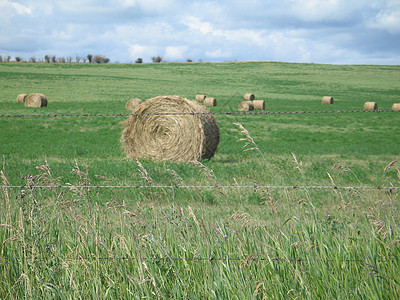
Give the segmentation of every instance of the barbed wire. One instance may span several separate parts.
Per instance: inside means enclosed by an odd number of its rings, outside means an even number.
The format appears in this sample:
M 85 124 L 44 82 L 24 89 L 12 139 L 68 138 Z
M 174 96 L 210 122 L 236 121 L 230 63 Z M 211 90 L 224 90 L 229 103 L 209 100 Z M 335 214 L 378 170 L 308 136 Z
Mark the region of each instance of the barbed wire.
M 338 110 L 334 111 L 277 111 L 279 112 L 271 111 L 260 111 L 238 112 L 191 112 L 159 113 L 137 114 L 128 113 L 110 114 L 88 114 L 90 113 L 82 114 L 4 114 L 0 115 L 0 117 L 16 118 L 27 117 L 115 117 L 138 116 L 157 116 L 180 115 L 257 115 L 280 114 L 324 114 L 322 113 L 331 114 L 356 113 L 379 113 L 396 112 L 400 112 L 396 110 L 376 110 L 372 111 L 360 110 Z
M 261 257 L 258 255 L 240 258 L 238 257 L 94 257 L 52 257 L 62 260 L 84 261 L 91 260 L 123 260 L 130 261 L 128 260 L 145 261 L 180 261 L 178 260 L 187 261 L 239 261 L 246 262 L 261 261 L 284 262 L 306 262 L 310 259 L 300 258 L 295 258 L 291 259 L 287 258 L 267 257 Z M 366 260 L 360 259 L 343 259 L 342 262 L 360 262 L 367 263 Z M 24 258 L 14 257 L 0 257 L 0 260 L 20 260 Z M 323 259 L 317 258 L 315 259 L 325 263 L 336 261 L 335 259 Z M 30 260 L 45 260 L 49 258 L 32 257 L 28 257 L 24 259 Z M 378 262 L 386 263 L 385 259 Z
M 211 186 L 201 186 L 193 185 L 189 186 L 185 185 L 130 185 L 126 186 L 118 185 L 74 185 L 69 185 L 0 185 L 0 188 L 39 188 L 43 189 L 60 188 L 65 188 L 72 189 L 70 188 L 89 189 L 101 189 L 105 188 L 114 189 L 179 189 L 287 189 L 285 190 L 294 189 L 318 189 L 325 190 L 329 189 L 342 190 L 390 190 L 400 190 L 400 186 L 314 186 L 298 186 L 294 185 L 290 186 L 281 186 L 259 185 L 246 185 L 242 186 L 238 185 L 226 186 L 219 186 L 215 185 Z

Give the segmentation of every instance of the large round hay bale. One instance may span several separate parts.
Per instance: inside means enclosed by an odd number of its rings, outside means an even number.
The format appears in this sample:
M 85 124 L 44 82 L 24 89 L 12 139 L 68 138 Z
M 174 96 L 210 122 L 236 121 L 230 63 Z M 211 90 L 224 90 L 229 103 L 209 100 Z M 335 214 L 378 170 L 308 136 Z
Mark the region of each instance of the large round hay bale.
M 373 111 L 377 110 L 378 106 L 377 108 L 377 103 L 375 102 L 365 102 L 364 105 L 364 111 Z
M 244 99 L 247 101 L 251 101 L 255 99 L 255 95 L 250 93 L 246 93 L 244 96 Z
M 26 99 L 27 94 L 19 94 L 17 97 L 17 103 L 24 103 L 25 101 L 25 97 Z
M 394 103 L 392 107 L 392 110 L 395 111 L 400 111 L 400 103 Z
M 238 110 L 241 111 L 252 111 L 254 110 L 254 106 L 253 102 L 249 101 L 243 101 L 239 103 Z
M 43 107 L 47 106 L 47 99 L 45 95 L 38 93 L 31 93 L 33 94 L 28 94 L 25 99 L 25 103 L 24 101 L 26 107 Z
M 215 107 L 217 104 L 216 99 L 211 97 L 207 97 L 209 98 L 205 98 L 204 101 L 204 105 L 207 106 Z
M 137 106 L 142 103 L 142 100 L 137 98 L 132 99 L 128 100 L 125 106 L 126 109 L 131 111 Z
M 200 102 L 204 102 L 205 98 L 206 100 L 206 95 L 196 95 L 195 98 L 196 101 Z
M 334 101 L 333 97 L 329 96 L 324 96 L 322 99 L 322 104 L 333 104 L 334 102 Z
M 219 129 L 214 117 L 207 108 L 197 102 L 176 96 L 159 96 L 148 100 L 137 106 L 129 117 L 123 124 L 124 127 L 121 138 L 122 147 L 128 159 L 137 158 L 152 158 L 156 160 L 166 160 L 186 162 L 195 161 L 201 158 L 211 158 L 214 154 L 217 148 L 219 141 Z
M 257 110 L 265 110 L 265 101 L 263 100 L 255 100 L 253 101 L 254 109 Z

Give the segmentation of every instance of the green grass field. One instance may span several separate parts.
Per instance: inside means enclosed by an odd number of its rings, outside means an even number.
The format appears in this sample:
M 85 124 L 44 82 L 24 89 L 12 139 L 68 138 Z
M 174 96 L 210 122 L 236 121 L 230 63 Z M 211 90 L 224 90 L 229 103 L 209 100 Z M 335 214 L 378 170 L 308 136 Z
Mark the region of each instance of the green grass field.
M 0 218 L 0 299 L 139 299 L 143 298 L 244 299 L 397 299 L 400 294 L 398 271 L 400 267 L 399 189 L 285 189 L 263 188 L 176 189 L 172 188 L 134 189 L 96 188 L 97 185 L 134 186 L 373 186 L 398 187 L 400 183 L 400 116 L 399 112 L 359 113 L 336 114 L 277 114 L 215 115 L 220 129 L 221 139 L 214 158 L 196 163 L 155 162 L 151 160 L 129 161 L 124 158 L 120 143 L 123 122 L 128 116 L 56 117 L 0 117 L 0 154 L 2 158 L 2 184 L 20 186 L 22 188 L 2 188 Z M 217 106 L 209 110 L 220 113 L 236 111 L 245 93 L 254 93 L 257 99 L 265 100 L 267 112 L 362 110 L 365 101 L 377 101 L 379 109 L 387 110 L 400 101 L 400 66 L 346 66 L 265 62 L 240 63 L 87 64 L 0 63 L 0 115 L 75 114 L 128 114 L 124 104 L 131 98 L 147 99 L 160 95 L 177 95 L 193 99 L 197 93 L 217 98 Z M 27 108 L 16 100 L 18 93 L 45 93 L 50 104 L 43 108 Z M 35 185 L 71 185 L 69 189 L 62 188 L 40 189 Z M 321 104 L 322 96 L 334 96 L 334 105 Z M 235 123 L 239 123 L 249 132 L 247 137 Z M 245 146 L 247 140 L 250 135 L 255 144 Z

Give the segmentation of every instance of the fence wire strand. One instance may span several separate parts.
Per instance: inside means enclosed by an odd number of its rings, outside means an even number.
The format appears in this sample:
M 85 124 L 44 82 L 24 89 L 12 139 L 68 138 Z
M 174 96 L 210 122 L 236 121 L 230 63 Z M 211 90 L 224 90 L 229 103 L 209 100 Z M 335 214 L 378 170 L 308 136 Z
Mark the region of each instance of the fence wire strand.
M 310 259 L 302 258 L 295 258 L 291 259 L 287 258 L 267 257 L 260 257 L 258 255 L 241 258 L 237 257 L 94 257 L 52 257 L 61 260 L 68 261 L 79 261 L 100 260 L 117 261 L 115 260 L 130 261 L 192 261 L 196 262 L 205 261 L 239 261 L 249 263 L 256 261 L 266 261 L 278 263 L 287 262 L 310 262 Z M 13 257 L 0 257 L 0 260 L 19 260 L 23 259 L 30 260 L 47 260 L 50 258 L 30 257 L 25 258 Z M 365 259 L 343 259 L 342 262 L 360 262 L 367 263 Z M 317 260 L 327 264 L 337 260 L 331 259 L 321 259 L 317 258 L 312 261 Z M 384 263 L 387 261 L 381 260 L 380 263 Z
M 124 117 L 133 115 L 134 116 L 157 116 L 180 115 L 257 115 L 280 114 L 333 114 L 356 113 L 377 113 L 400 112 L 396 110 L 376 110 L 372 111 L 360 110 L 337 110 L 335 111 L 280 111 L 276 112 L 272 111 L 261 111 L 239 112 L 197 112 L 189 113 L 185 112 L 179 113 L 159 113 L 137 114 L 128 113 L 110 114 L 88 114 L 90 113 L 82 114 L 4 114 L 0 115 L 0 117 L 16 118 L 27 117 Z
M 189 186 L 183 185 L 132 185 L 128 186 L 114 185 L 34 185 L 29 188 L 51 189 L 58 188 L 69 189 L 73 188 L 86 189 L 155 189 L 284 189 L 288 190 L 293 189 L 316 189 L 327 190 L 331 189 L 340 190 L 385 190 L 389 191 L 394 190 L 400 190 L 400 186 L 314 186 L 295 186 L 297 185 L 289 186 L 280 186 L 258 185 L 250 185 L 242 186 L 238 185 L 226 186 L 215 186 L 217 185 L 209 186 L 193 185 Z M 26 188 L 26 185 L 0 185 L 0 188 Z

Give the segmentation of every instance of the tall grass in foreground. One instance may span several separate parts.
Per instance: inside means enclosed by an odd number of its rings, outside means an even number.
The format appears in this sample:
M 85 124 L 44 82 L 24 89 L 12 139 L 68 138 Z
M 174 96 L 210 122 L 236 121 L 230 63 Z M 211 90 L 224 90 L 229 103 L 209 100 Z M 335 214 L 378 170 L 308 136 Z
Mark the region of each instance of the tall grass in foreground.
M 48 163 L 37 167 L 37 174 L 24 176 L 24 187 L 17 189 L 3 188 L 1 192 L 0 231 L 0 269 L 0 297 L 6 299 L 124 299 L 159 298 L 200 299 L 317 299 L 322 298 L 345 299 L 397 299 L 400 294 L 398 271 L 400 267 L 399 194 L 395 191 L 355 191 L 273 190 L 259 188 L 249 191 L 221 188 L 213 171 L 201 163 L 193 165 L 217 188 L 210 190 L 183 191 L 166 188 L 158 190 L 148 189 L 121 194 L 111 190 L 106 194 L 93 187 L 88 164 L 81 168 L 77 162 L 72 171 L 75 177 L 68 190 L 57 188 L 61 180 L 53 173 Z M 145 185 L 157 185 L 157 182 L 138 159 L 136 168 Z M 171 186 L 185 183 L 177 171 L 169 169 Z M 246 144 L 261 152 L 247 130 L 242 126 Z M 303 175 L 302 163 L 293 155 L 295 168 Z M 3 163 L 1 175 L 3 185 L 9 185 Z M 394 161 L 385 168 L 384 173 L 397 166 Z M 37 188 L 39 185 L 51 186 L 47 189 Z

